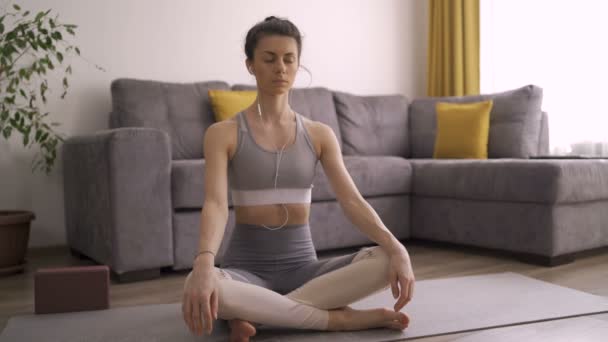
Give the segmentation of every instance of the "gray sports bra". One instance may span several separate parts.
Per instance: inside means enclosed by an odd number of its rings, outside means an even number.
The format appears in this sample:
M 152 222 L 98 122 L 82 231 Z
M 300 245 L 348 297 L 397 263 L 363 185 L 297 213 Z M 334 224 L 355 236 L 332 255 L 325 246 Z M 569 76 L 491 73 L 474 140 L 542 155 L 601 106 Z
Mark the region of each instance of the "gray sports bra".
M 228 166 L 228 175 L 233 205 L 256 205 L 290 203 L 311 203 L 311 191 L 318 161 L 312 142 L 303 124 L 300 114 L 296 113 L 296 135 L 295 142 L 285 147 L 282 153 L 278 151 L 270 151 L 257 144 L 252 135 L 244 113 L 237 113 L 238 131 L 237 146 L 236 151 Z

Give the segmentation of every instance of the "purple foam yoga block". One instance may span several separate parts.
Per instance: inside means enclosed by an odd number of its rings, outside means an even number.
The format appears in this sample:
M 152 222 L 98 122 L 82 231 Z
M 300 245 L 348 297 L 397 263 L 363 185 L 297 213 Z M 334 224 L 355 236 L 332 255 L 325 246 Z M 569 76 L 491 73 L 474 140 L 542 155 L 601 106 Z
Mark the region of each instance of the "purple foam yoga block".
M 109 267 L 105 265 L 98 265 L 94 266 L 86 266 L 38 269 L 35 273 L 34 279 L 35 309 L 35 314 L 71 312 L 75 311 L 96 310 L 107 309 L 109 306 Z

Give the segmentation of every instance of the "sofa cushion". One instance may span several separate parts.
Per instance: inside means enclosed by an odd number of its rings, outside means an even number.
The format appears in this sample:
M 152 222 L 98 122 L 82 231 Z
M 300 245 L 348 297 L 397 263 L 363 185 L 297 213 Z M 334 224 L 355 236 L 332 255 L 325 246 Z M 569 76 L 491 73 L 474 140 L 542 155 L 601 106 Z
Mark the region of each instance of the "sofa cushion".
M 215 89 L 207 91 L 209 96 L 214 115 L 216 121 L 220 121 L 227 120 L 254 103 L 257 97 L 257 91 L 244 91 L 222 90 Z
M 333 95 L 344 146 L 343 155 L 387 155 L 409 157 L 408 118 L 408 101 L 403 95 L 368 96 L 359 96 L 342 92 L 334 92 Z
M 411 190 L 411 186 L 412 168 L 408 160 L 400 157 L 388 156 L 349 156 L 345 155 L 343 158 L 345 166 L 361 195 L 365 197 L 374 196 L 409 194 Z M 335 193 L 332 188 L 320 162 L 318 162 L 312 192 L 312 201 L 331 200 L 336 200 Z
M 322 87 L 316 87 L 312 88 L 293 88 L 289 94 L 289 103 L 294 110 L 310 119 L 324 123 L 333 129 L 341 148 L 343 146 L 341 130 L 339 126 L 335 107 L 331 92 L 327 89 Z M 258 88 L 251 85 L 236 84 L 232 86 L 232 90 L 254 90 Z
M 519 159 L 455 160 L 410 159 L 413 166 L 413 177 L 412 194 L 416 196 L 477 200 L 545 203 L 549 204 L 560 203 L 573 203 L 608 199 L 608 161 L 592 160 L 525 160 Z
M 434 148 L 433 158 L 464 158 L 487 159 L 488 140 L 489 130 L 489 115 L 492 105 L 492 100 L 469 103 L 450 103 L 438 102 L 436 106 L 437 114 L 437 130 Z
M 410 140 L 413 158 L 428 158 L 432 157 L 435 142 L 436 116 L 435 103 L 440 102 L 454 102 L 461 103 L 482 101 L 492 99 L 494 103 L 490 116 L 490 126 L 488 148 L 488 158 L 526 158 L 534 155 L 538 155 L 541 144 L 541 126 L 542 112 L 541 108 L 542 96 L 542 89 L 532 84 L 521 88 L 499 93 L 470 96 L 446 97 L 430 97 L 417 99 L 411 102 L 409 113 L 410 119 Z
M 407 159 L 389 156 L 344 156 L 344 162 L 347 169 L 359 191 L 364 197 L 403 194 L 409 194 L 411 189 L 412 168 Z M 205 159 L 194 159 L 192 160 L 181 160 L 173 161 L 171 177 L 172 203 L 174 209 L 201 208 L 204 200 L 204 175 Z M 317 165 L 315 177 L 313 182 L 314 186 L 312 190 L 312 201 L 335 200 L 335 193 L 331 187 L 320 162 Z M 230 192 L 228 189 L 228 205 L 232 208 L 232 201 Z M 230 189 L 230 182 L 227 187 Z
M 208 89 L 229 89 L 228 83 L 216 81 L 190 83 L 175 83 L 121 78 L 115 80 L 111 83 L 112 107 L 109 123 L 110 128 L 127 127 L 149 127 L 161 129 L 170 135 L 173 160 L 180 159 L 203 158 L 203 139 L 205 131 L 215 120 L 208 96 Z

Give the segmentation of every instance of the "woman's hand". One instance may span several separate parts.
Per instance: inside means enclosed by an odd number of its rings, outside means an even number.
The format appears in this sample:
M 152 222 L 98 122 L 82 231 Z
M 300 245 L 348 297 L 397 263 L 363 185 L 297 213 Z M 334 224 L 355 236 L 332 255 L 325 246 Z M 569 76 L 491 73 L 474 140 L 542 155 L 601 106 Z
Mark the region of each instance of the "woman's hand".
M 185 281 L 182 303 L 182 311 L 183 317 L 191 332 L 201 336 L 204 330 L 208 334 L 212 334 L 213 320 L 217 319 L 218 305 L 218 294 L 217 281 L 213 266 L 203 266 L 195 264 L 193 270 L 188 276 Z
M 393 296 L 395 299 L 399 297 L 394 306 L 395 312 L 399 311 L 411 300 L 413 296 L 415 279 L 408 252 L 405 248 L 401 248 L 397 251 L 389 254 L 390 259 L 389 266 L 389 280 Z

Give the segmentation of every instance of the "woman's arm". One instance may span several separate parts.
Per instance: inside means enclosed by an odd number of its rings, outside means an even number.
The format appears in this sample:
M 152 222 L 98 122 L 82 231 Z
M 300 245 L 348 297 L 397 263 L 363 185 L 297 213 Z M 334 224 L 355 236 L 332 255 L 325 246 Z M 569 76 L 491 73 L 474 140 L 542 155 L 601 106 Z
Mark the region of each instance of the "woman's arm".
M 389 281 L 394 298 L 398 299 L 394 306 L 394 311 L 399 311 L 412 299 L 415 279 L 409 254 L 406 249 L 385 226 L 375 211 L 360 194 L 344 165 L 341 151 L 336 137 L 332 129 L 324 124 L 320 124 L 321 154 L 320 158 L 325 172 L 341 206 L 349 220 L 355 224 L 361 231 L 380 246 L 390 256 L 389 271 Z
M 320 160 L 323 166 L 324 170 L 340 204 L 348 219 L 373 241 L 383 248 L 386 252 L 390 254 L 407 252 L 405 248 L 385 226 L 375 211 L 361 195 L 345 167 L 343 160 L 341 151 L 335 134 L 329 126 L 321 123 L 316 123 L 317 127 L 315 136 L 319 137 L 321 148 Z
M 201 215 L 199 249 L 197 253 L 203 251 L 211 251 L 215 256 L 221 244 L 228 218 L 227 181 L 228 154 L 229 138 L 233 135 L 228 132 L 230 123 L 226 122 L 219 122 L 213 124 L 206 130 L 204 138 L 205 171 L 204 178 L 204 201 Z M 208 253 L 202 253 L 194 261 L 194 267 L 199 267 L 208 266 L 213 267 L 214 263 L 214 256 Z

